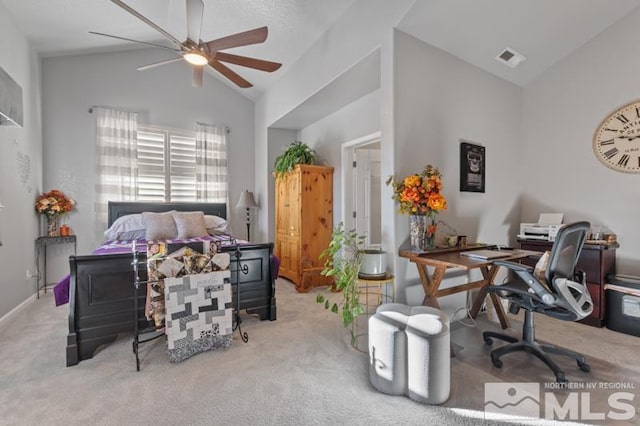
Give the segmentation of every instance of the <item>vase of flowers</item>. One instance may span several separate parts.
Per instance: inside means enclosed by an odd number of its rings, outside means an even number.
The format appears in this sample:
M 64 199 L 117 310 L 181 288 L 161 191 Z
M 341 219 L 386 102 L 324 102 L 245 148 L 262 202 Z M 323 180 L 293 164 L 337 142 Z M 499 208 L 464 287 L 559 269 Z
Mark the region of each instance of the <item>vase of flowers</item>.
M 409 175 L 399 182 L 394 181 L 392 175 L 385 184 L 393 186 L 393 199 L 399 203 L 399 213 L 410 215 L 410 238 L 412 250 L 423 250 L 435 247 L 435 238 L 437 227 L 435 218 L 437 213 L 447 208 L 446 198 L 441 194 L 442 186 L 442 176 L 438 169 L 428 164 L 421 173 Z
M 41 194 L 36 201 L 35 206 L 35 210 L 46 217 L 47 221 L 47 236 L 59 236 L 58 221 L 60 217 L 70 212 L 75 204 L 75 201 L 58 190 L 53 190 L 46 193 Z

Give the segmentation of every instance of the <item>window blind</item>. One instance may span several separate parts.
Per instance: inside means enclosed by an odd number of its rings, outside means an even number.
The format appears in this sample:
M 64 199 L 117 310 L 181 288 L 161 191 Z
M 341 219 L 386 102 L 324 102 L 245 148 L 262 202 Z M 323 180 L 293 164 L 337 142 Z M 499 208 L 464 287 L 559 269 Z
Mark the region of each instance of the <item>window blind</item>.
M 196 200 L 196 164 L 195 137 L 168 130 L 145 129 L 138 130 L 138 200 L 145 201 L 191 202 Z
M 170 172 L 170 197 L 171 201 L 179 202 L 196 201 L 196 164 L 195 137 L 186 137 L 169 134 L 170 150 L 169 160 Z

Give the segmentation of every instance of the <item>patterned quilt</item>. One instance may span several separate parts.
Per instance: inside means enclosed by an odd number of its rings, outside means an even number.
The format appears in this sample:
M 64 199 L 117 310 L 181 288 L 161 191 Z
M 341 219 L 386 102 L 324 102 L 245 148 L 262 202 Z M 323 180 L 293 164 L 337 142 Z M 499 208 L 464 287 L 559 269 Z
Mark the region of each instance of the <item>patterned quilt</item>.
M 164 328 L 167 338 L 169 359 L 173 362 L 182 361 L 197 353 L 216 348 L 230 346 L 232 339 L 232 303 L 230 277 L 230 257 L 228 253 L 217 253 L 217 246 L 209 241 L 162 242 L 147 242 L 148 294 L 147 313 L 154 321 L 156 328 L 160 330 Z

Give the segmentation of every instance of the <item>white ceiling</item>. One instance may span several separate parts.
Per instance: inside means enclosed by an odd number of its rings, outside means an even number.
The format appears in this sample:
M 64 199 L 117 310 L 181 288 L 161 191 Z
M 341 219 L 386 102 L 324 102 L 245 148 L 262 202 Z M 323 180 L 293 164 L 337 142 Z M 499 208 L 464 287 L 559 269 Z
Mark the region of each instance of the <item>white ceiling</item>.
M 276 81 L 331 24 L 336 21 L 354 0 L 204 0 L 204 12 L 201 39 L 206 41 L 264 26 L 269 27 L 269 36 L 263 44 L 230 49 L 226 52 L 279 62 L 284 65 L 272 74 L 232 65 L 228 66 L 253 83 L 255 87 L 241 90 L 214 71 L 211 73 L 247 97 L 254 99 Z M 142 45 L 90 34 L 89 30 L 144 41 L 172 46 L 158 32 L 108 0 L 0 0 L 26 35 L 33 43 L 34 48 L 44 56 L 52 56 L 143 47 Z M 127 4 L 180 40 L 186 40 L 186 17 L 185 0 L 124 0 Z M 177 56 L 167 50 L 167 59 Z M 192 74 L 186 73 L 184 78 L 190 80 Z M 175 63 L 164 66 L 179 66 Z
M 640 5 L 640 0 L 417 0 L 398 28 L 422 40 L 518 85 L 525 85 L 553 64 L 573 51 Z M 236 89 L 252 100 L 273 85 L 304 52 L 355 0 L 205 0 L 202 37 L 205 41 L 266 25 L 270 28 L 266 43 L 233 49 L 229 52 L 283 63 L 283 68 L 271 74 L 240 67 L 233 68 L 255 85 L 252 89 Z M 149 42 L 164 42 L 161 35 L 108 0 L 0 0 L 26 35 L 31 39 L 36 50 L 44 56 L 50 56 L 132 48 L 140 45 L 90 34 L 91 30 Z M 128 4 L 181 40 L 186 38 L 185 0 L 126 0 Z M 507 45 L 528 58 L 518 68 L 512 69 L 494 59 Z M 234 87 L 231 83 L 214 72 L 217 77 Z
M 559 60 L 565 57 L 640 5 L 640 0 L 418 0 L 399 25 L 398 28 L 461 59 L 523 87 Z M 494 59 L 506 47 L 510 47 L 528 58 L 514 69 Z

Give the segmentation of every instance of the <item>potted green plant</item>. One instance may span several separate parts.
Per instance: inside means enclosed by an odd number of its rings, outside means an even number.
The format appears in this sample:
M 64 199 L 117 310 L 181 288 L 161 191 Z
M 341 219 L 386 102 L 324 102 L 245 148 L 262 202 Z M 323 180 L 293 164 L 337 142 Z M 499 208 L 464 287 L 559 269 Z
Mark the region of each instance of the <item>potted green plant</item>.
M 316 302 L 324 304 L 325 308 L 341 316 L 344 327 L 351 325 L 356 317 L 364 312 L 359 300 L 359 291 L 357 279 L 364 252 L 363 248 L 365 241 L 365 236 L 360 235 L 354 230 L 345 230 L 342 222 L 333 231 L 329 247 L 322 252 L 321 257 L 325 259 L 324 268 L 320 274 L 334 278 L 334 291 L 341 292 L 342 298 L 340 302 L 332 302 L 321 294 L 317 295 Z M 352 332 L 352 343 L 355 338 Z
M 292 170 L 296 164 L 316 164 L 317 159 L 315 151 L 301 141 L 295 141 L 287 147 L 281 155 L 276 158 L 274 168 L 274 172 L 277 177 Z

